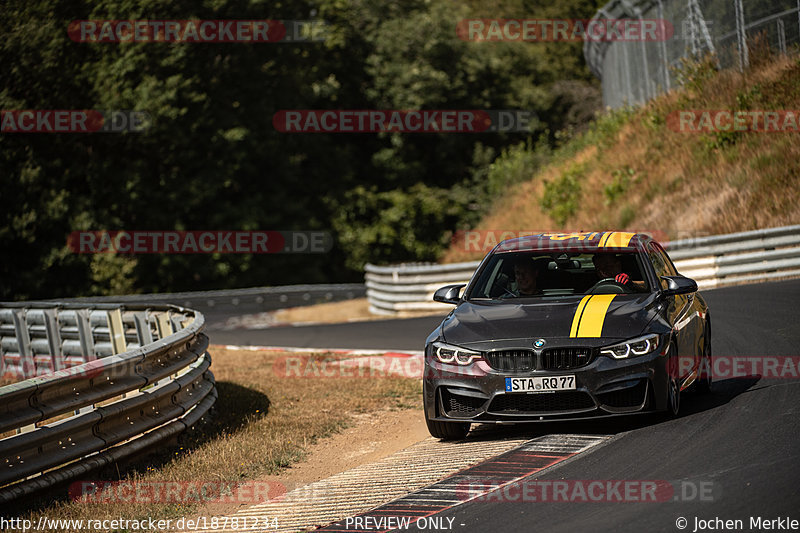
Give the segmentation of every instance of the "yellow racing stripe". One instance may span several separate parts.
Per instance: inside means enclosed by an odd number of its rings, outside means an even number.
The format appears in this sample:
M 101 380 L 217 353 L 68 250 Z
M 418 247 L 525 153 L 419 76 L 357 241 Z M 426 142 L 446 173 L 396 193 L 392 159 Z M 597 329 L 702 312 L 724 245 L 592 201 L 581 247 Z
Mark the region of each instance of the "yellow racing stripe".
M 578 327 L 580 322 L 582 312 L 587 303 L 591 298 L 593 296 L 589 295 L 583 297 L 578 306 L 573 318 L 570 334 L 570 337 L 573 338 L 577 336 Z
M 584 310 L 577 332 L 577 337 L 601 337 L 603 325 L 607 310 L 616 294 L 607 294 L 605 295 L 594 295 Z
M 627 247 L 631 239 L 635 234 L 628 232 L 611 232 L 600 244 L 601 247 Z

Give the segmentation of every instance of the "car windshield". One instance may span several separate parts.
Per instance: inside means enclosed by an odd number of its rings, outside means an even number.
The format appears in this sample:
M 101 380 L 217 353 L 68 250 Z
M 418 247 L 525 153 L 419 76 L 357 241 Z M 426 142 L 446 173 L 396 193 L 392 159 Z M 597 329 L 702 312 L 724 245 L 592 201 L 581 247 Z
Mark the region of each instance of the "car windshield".
M 467 296 L 468 299 L 509 299 L 598 294 L 624 294 L 649 291 L 650 287 L 644 275 L 640 257 L 635 251 L 620 252 L 572 253 L 538 253 L 532 252 L 496 253 L 489 259 L 480 273 L 479 277 Z

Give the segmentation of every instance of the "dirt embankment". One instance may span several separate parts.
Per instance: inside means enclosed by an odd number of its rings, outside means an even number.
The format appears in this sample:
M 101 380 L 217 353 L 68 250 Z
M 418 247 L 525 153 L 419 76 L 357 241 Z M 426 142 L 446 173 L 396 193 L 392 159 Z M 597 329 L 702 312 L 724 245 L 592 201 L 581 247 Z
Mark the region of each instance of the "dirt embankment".
M 679 112 L 708 110 L 751 111 L 800 109 L 800 59 L 796 56 L 768 57 L 745 73 L 699 67 L 683 89 L 665 94 L 634 112 L 624 125 L 600 146 L 588 145 L 571 157 L 558 159 L 497 200 L 489 213 L 477 226 L 481 245 L 491 246 L 504 230 L 529 231 L 572 231 L 619 230 L 655 232 L 661 239 L 680 239 L 800 223 L 800 132 L 790 121 L 778 132 L 748 131 L 681 131 L 671 119 Z M 443 262 L 475 260 L 485 253 L 461 238 L 442 257 Z M 554 191 L 559 212 L 542 205 L 548 186 Z

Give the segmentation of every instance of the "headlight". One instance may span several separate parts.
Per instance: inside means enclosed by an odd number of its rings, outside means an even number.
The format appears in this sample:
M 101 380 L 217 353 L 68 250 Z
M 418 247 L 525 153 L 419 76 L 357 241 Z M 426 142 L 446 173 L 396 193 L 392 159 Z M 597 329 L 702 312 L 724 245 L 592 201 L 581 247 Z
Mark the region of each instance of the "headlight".
M 481 359 L 481 354 L 477 352 L 469 350 L 442 342 L 434 342 L 432 346 L 432 352 L 435 359 L 442 363 L 449 364 L 454 364 L 464 366 L 472 364 L 476 360 Z
M 658 349 L 659 337 L 657 334 L 651 334 L 636 338 L 617 344 L 605 347 L 601 349 L 600 353 L 611 357 L 615 359 L 621 359 L 649 354 Z

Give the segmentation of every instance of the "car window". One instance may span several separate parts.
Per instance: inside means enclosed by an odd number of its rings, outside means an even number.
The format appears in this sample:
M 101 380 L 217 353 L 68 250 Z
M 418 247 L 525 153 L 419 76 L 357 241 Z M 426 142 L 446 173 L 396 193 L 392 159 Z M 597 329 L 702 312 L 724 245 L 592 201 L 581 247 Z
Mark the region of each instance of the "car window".
M 502 290 L 508 283 L 507 275 L 505 275 L 500 271 L 503 268 L 504 260 L 492 262 L 486 265 L 475 285 L 475 287 L 472 291 L 471 297 L 476 298 L 493 298 L 493 293 L 497 292 L 494 288 Z
M 661 276 L 672 276 L 678 274 L 664 251 L 659 246 L 654 243 L 650 243 L 648 247 L 648 256 L 658 278 L 660 284 L 663 289 L 667 289 L 667 282 L 661 279 Z
M 660 245 L 653 243 L 653 245 L 658 252 L 663 258 L 668 270 L 670 271 L 670 275 L 678 275 L 677 269 L 675 268 L 674 264 L 668 255 Z
M 551 297 L 591 294 L 601 294 L 641 292 L 649 289 L 639 256 L 634 252 L 613 253 L 609 252 L 595 253 L 562 253 L 511 252 L 496 254 L 487 261 L 467 296 L 468 299 L 488 299 L 499 300 L 526 297 Z M 613 255 L 619 272 L 625 272 L 633 283 L 626 288 L 614 287 L 614 275 L 609 276 L 603 275 L 596 269 L 595 260 L 597 255 Z M 533 271 L 535 279 L 533 284 L 525 280 Z M 530 271 L 526 276 L 524 266 Z

